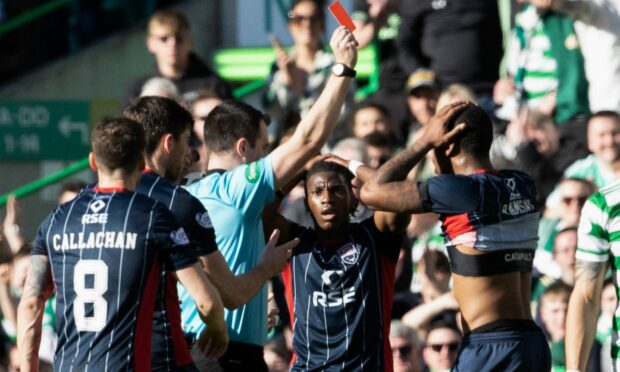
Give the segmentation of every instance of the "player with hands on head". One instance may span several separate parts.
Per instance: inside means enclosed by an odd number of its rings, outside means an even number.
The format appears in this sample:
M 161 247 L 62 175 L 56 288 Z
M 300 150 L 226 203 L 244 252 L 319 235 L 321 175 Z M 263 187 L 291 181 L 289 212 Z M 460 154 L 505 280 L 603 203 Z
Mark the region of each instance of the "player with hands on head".
M 408 148 L 382 166 L 371 180 L 364 184 L 361 194 L 361 201 L 373 209 L 405 213 L 419 213 L 434 212 L 439 214 L 452 270 L 454 294 L 462 314 L 462 324 L 465 335 L 459 356 L 453 368 L 457 371 L 507 369 L 535 371 L 548 371 L 550 367 L 550 352 L 543 333 L 532 320 L 530 308 L 531 270 L 538 237 L 538 211 L 534 181 L 527 175 L 518 171 L 493 169 L 489 155 L 493 137 L 493 127 L 490 117 L 479 107 L 469 102 L 455 102 L 441 109 L 422 130 L 422 135 Z M 406 177 L 410 170 L 433 149 L 437 175 L 424 182 L 407 181 Z

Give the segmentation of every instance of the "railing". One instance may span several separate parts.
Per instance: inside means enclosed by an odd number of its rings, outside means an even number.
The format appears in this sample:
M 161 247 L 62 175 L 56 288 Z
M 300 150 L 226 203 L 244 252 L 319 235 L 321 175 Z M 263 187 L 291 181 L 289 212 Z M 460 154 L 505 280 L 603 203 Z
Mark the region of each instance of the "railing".
M 53 0 L 49 2 L 31 9 L 11 19 L 9 19 L 5 22 L 0 24 L 0 36 L 15 29 L 19 28 L 24 25 L 62 7 L 67 6 L 74 2 L 76 0 Z

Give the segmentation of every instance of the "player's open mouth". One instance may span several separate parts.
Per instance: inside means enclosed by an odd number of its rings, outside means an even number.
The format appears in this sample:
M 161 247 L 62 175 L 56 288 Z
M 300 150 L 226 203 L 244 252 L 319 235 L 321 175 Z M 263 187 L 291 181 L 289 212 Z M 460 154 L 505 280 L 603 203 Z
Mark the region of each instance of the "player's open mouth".
M 325 210 L 321 212 L 321 216 L 323 220 L 333 220 L 335 217 L 336 219 L 337 213 L 332 209 L 328 209 L 330 210 Z

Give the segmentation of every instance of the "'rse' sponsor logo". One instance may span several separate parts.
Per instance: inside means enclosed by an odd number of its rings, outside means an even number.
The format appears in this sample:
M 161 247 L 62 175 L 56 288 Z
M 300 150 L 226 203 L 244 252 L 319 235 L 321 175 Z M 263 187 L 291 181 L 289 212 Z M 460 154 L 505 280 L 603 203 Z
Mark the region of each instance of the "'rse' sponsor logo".
M 353 286 L 342 291 L 334 291 L 326 293 L 318 291 L 313 292 L 312 300 L 315 307 L 319 305 L 323 307 L 335 307 L 342 306 L 346 304 L 355 302 L 355 290 Z
M 96 214 L 86 214 L 82 215 L 82 224 L 103 224 L 107 223 L 108 218 L 108 214 L 107 213 L 103 213 L 99 214 L 95 213 Z

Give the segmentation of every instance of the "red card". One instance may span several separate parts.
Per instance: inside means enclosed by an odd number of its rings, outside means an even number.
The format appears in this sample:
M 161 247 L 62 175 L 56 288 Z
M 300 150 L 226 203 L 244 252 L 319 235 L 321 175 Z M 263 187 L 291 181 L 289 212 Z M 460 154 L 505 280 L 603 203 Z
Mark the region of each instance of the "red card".
M 352 20 L 347 12 L 338 0 L 337 0 L 329 6 L 329 10 L 336 19 L 340 25 L 347 27 L 352 33 L 356 28 Z

